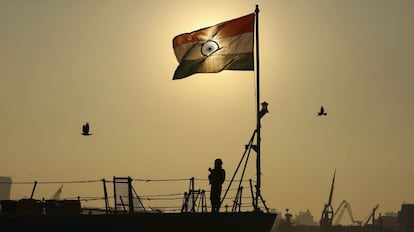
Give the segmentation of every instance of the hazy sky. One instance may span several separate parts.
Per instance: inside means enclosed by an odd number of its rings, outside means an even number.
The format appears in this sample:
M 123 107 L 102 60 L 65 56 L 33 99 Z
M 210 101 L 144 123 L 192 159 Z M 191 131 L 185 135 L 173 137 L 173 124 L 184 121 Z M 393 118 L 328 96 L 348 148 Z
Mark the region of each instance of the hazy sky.
M 197 74 L 185 79 L 173 81 L 172 76 L 178 64 L 172 48 L 172 40 L 174 36 L 252 13 L 259 3 L 261 100 L 269 103 L 269 113 L 262 120 L 262 193 L 268 207 L 284 211 L 288 207 L 293 214 L 310 209 L 317 221 L 329 194 L 333 171 L 337 171 L 333 202 L 335 209 L 343 199 L 351 203 L 355 218 L 363 220 L 378 203 L 378 213 L 398 211 L 403 202 L 414 203 L 414 157 L 414 106 L 414 43 L 414 0 L 326 0 L 225 1 L 51 0 L 0 0 L 0 176 L 11 176 L 14 182 L 91 180 L 121 176 L 143 179 L 206 178 L 215 158 L 222 158 L 228 177 L 232 176 L 255 127 L 255 73 L 251 71 L 225 71 L 215 74 Z M 64 185 L 62 197 L 93 194 L 102 196 L 101 183 L 90 189 L 83 185 Z M 150 191 L 145 183 L 134 183 L 138 193 L 185 192 L 189 185 L 186 181 L 179 186 L 165 185 Z M 30 196 L 32 185 L 14 185 L 12 199 Z M 49 197 L 60 185 L 39 185 L 35 197 Z M 90 122 L 92 137 L 80 136 L 82 123 Z M 249 163 L 248 178 L 255 179 L 255 157 L 253 153 Z M 315 116 L 322 104 L 329 114 L 325 118 Z M 199 181 L 197 187 L 208 189 L 208 183 Z M 247 184 L 245 195 L 250 195 Z

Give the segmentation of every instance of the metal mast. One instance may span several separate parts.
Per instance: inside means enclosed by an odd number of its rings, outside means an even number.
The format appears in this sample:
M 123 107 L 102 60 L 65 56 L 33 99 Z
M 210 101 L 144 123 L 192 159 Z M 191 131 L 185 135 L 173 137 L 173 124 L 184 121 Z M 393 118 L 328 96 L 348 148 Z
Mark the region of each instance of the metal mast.
M 261 195 L 261 160 L 261 151 L 260 147 L 261 137 L 260 128 L 261 130 L 260 111 L 260 83 L 259 79 L 260 75 L 259 56 L 259 47 L 258 24 L 258 18 L 259 10 L 258 5 L 256 5 L 255 14 L 255 28 L 256 50 L 256 99 L 257 121 L 256 130 L 257 134 L 256 141 L 257 139 L 256 150 L 257 155 L 256 166 L 256 178 L 257 176 L 256 186 L 255 209 L 256 210 L 258 210 L 258 204 L 259 198 Z
M 256 73 L 256 104 L 257 122 L 256 126 L 255 133 L 257 133 L 256 141 L 256 145 L 252 145 L 253 150 L 257 153 L 256 168 L 256 178 L 257 176 L 256 185 L 256 193 L 255 198 L 253 203 L 255 211 L 259 211 L 260 210 L 258 206 L 259 200 L 260 199 L 265 207 L 267 212 L 269 212 L 269 210 L 265 203 L 261 194 L 261 144 L 260 146 L 261 140 L 261 119 L 265 114 L 269 112 L 267 108 L 268 104 L 267 102 L 260 103 L 260 76 L 259 53 L 259 40 L 258 31 L 259 33 L 258 25 L 259 23 L 258 18 L 259 10 L 258 5 L 256 5 L 255 14 L 255 29 L 256 51 L 256 69 L 255 67 Z M 261 105 L 261 110 L 260 108 Z

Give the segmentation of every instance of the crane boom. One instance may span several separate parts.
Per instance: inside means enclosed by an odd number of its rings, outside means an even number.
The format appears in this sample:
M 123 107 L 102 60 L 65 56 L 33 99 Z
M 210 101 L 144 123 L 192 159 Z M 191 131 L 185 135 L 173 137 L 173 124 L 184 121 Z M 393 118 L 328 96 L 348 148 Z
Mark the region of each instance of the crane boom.
M 334 224 L 340 224 L 340 222 L 342 218 L 342 217 L 347 205 L 347 203 L 344 199 L 340 204 L 335 211 L 333 215 L 333 216 L 334 221 L 335 219 Z
M 345 200 L 343 200 L 334 213 L 333 218 L 334 220 L 335 218 L 335 223 L 333 224 L 339 225 L 345 211 L 346 210 L 353 224 L 354 225 L 361 226 L 362 221 L 356 221 L 353 216 L 351 205 L 350 203 Z
M 330 192 L 328 203 L 328 205 L 331 205 L 332 201 L 333 192 L 334 188 L 334 185 L 336 173 L 336 168 L 334 171 L 333 180 L 332 178 L 332 183 L 331 187 Z
M 372 217 L 372 223 L 374 226 L 375 218 L 375 213 L 379 206 L 378 203 L 373 209 L 371 213 L 368 218 L 364 224 L 365 227 L 369 222 L 371 219 Z
M 333 213 L 332 203 L 332 199 L 334 187 L 335 178 L 336 174 L 336 170 L 335 169 L 334 173 L 331 186 L 328 202 L 328 203 L 324 205 L 324 209 L 323 209 L 320 221 L 320 227 L 322 231 L 329 231 L 332 226 L 332 222 L 334 211 Z
M 334 212 L 333 217 L 334 218 L 338 218 L 336 216 L 339 211 L 341 210 L 344 205 L 344 204 L 348 203 L 344 200 L 343 200 Z
M 354 220 L 354 219 L 350 203 L 348 203 L 346 207 L 347 207 L 348 215 L 349 213 L 350 218 L 354 225 L 361 226 L 361 221 Z

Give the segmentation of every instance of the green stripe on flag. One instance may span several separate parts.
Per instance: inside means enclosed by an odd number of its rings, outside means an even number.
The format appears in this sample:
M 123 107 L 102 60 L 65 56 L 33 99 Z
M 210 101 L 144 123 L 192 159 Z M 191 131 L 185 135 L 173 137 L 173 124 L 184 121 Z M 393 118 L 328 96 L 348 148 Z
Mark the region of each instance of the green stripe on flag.
M 252 52 L 248 53 L 234 54 L 220 55 L 216 55 L 205 58 L 194 60 L 183 60 L 179 65 L 176 70 L 174 74 L 173 80 L 180 79 L 184 78 L 196 73 L 215 73 L 219 72 L 223 70 L 254 70 L 254 57 Z

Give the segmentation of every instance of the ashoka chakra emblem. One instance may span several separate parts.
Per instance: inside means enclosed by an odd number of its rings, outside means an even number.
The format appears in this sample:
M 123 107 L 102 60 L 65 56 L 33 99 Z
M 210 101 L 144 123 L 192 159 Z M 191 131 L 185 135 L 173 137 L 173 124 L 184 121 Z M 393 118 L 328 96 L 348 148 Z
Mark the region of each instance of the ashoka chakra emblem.
M 210 40 L 209 40 L 202 44 L 201 51 L 201 53 L 205 56 L 209 56 L 218 50 L 219 50 L 219 45 L 216 41 Z

